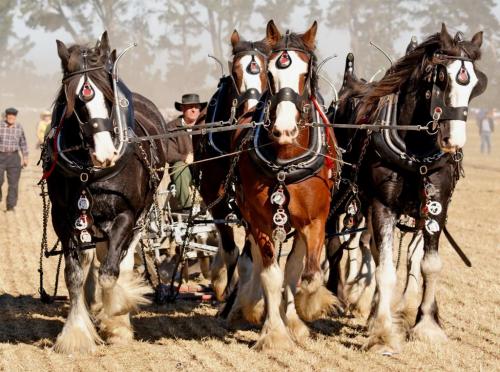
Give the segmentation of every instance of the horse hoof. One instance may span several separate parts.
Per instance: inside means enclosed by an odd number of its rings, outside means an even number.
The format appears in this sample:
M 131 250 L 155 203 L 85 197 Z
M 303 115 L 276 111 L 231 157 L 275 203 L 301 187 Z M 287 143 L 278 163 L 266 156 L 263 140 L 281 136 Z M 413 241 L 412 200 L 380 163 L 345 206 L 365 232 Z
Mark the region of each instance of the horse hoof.
M 294 341 L 300 344 L 304 343 L 309 337 L 309 329 L 299 317 L 297 316 L 291 318 L 287 318 L 286 324 L 292 337 Z
M 446 342 L 448 338 L 445 333 L 442 329 L 433 319 L 427 318 L 423 318 L 420 322 L 415 325 L 410 334 L 410 338 L 413 340 L 418 340 L 434 344 Z
M 253 350 L 258 351 L 262 351 L 280 349 L 285 349 L 289 350 L 295 346 L 293 341 L 291 337 L 285 328 L 281 329 L 277 329 L 271 330 L 262 335 L 256 343 L 252 348 Z

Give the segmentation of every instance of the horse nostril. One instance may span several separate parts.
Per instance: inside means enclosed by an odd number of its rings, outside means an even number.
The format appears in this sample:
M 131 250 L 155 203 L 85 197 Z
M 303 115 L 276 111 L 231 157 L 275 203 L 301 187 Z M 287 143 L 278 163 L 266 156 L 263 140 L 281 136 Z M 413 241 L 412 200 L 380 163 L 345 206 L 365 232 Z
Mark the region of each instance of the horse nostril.
M 290 135 L 292 137 L 296 137 L 298 133 L 298 129 L 299 128 L 295 127 L 291 130 Z
M 272 134 L 274 137 L 279 138 L 281 135 L 281 131 L 280 131 L 277 129 L 273 129 Z

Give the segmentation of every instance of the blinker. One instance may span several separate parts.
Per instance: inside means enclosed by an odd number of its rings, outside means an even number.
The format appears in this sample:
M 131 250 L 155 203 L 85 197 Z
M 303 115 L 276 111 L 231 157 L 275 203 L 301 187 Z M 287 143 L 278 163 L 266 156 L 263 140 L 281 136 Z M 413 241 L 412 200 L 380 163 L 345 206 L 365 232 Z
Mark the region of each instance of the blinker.
M 247 73 L 254 75 L 256 75 L 260 73 L 260 68 L 258 64 L 255 60 L 255 58 L 256 57 L 252 56 L 252 59 L 246 69 Z
M 287 51 L 283 51 L 279 58 L 277 59 L 276 63 L 276 67 L 279 69 L 284 69 L 288 68 L 291 64 L 291 59 Z
M 462 64 L 456 76 L 456 80 L 458 84 L 463 85 L 468 85 L 470 81 L 470 78 L 467 69 L 465 68 L 464 61 L 462 61 Z
M 95 94 L 93 89 L 91 85 L 88 81 L 85 81 L 83 84 L 79 94 L 79 98 L 84 102 L 88 102 L 92 100 L 93 99 Z

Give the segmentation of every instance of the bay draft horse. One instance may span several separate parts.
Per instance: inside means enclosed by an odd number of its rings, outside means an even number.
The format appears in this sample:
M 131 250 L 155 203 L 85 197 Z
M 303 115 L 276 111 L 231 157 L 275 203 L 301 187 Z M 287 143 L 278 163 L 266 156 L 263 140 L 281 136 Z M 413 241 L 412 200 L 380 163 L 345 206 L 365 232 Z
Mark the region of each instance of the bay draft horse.
M 148 210 L 152 203 L 155 189 L 150 179 L 149 168 L 161 166 L 166 162 L 166 149 L 161 141 L 142 143 L 142 150 L 126 143 L 120 148 L 117 125 L 118 115 L 126 111 L 123 118 L 130 136 L 166 133 L 164 120 L 156 106 L 145 97 L 129 91 L 120 80 L 117 87 L 127 94 L 116 103 L 112 72 L 116 59 L 116 51 L 111 52 L 106 31 L 94 47 L 75 45 L 68 48 L 62 41 L 56 41 L 64 78 L 53 109 L 53 127 L 46 141 L 50 156 L 44 160 L 44 167 L 52 209 L 52 221 L 54 229 L 61 242 L 65 260 L 65 279 L 70 298 L 70 307 L 67 319 L 54 347 L 56 351 L 66 353 L 94 351 L 96 345 L 103 342 L 96 330 L 92 320 L 96 321 L 101 334 L 108 343 L 124 343 L 134 338 L 129 313 L 148 300 L 143 296 L 151 290 L 133 271 L 134 248 L 140 236 L 140 229 L 136 229 L 137 222 Z M 88 240 L 97 241 L 95 253 Z M 94 316 L 89 314 L 89 306 Z
M 243 216 L 248 224 L 253 262 L 253 273 L 245 290 L 239 291 L 233 311 L 242 310 L 247 319 L 257 321 L 262 317 L 263 311 L 258 305 L 263 293 L 265 305 L 265 319 L 259 340 L 254 346 L 256 350 L 292 346 L 294 341 L 301 342 L 309 335 L 308 329 L 298 315 L 308 321 L 316 319 L 338 305 L 336 298 L 324 287 L 320 260 L 325 236 L 325 223 L 328 213 L 333 182 L 329 176 L 329 168 L 324 161 L 306 177 L 294 183 L 287 183 L 285 178 L 286 209 L 291 227 L 295 229 L 293 248 L 288 258 L 284 275 L 278 263 L 278 247 L 273 239 L 273 220 L 274 208 L 269 199 L 277 186 L 276 176 L 266 176 L 261 167 L 257 166 L 251 156 L 245 152 L 239 159 L 239 183 L 237 187 L 237 202 Z M 270 87 L 268 140 L 271 144 L 274 161 L 280 164 L 295 159 L 307 151 L 314 129 L 305 124 L 313 121 L 312 110 L 307 110 L 305 106 L 311 107 L 318 94 L 316 68 L 316 58 L 314 54 L 317 25 L 316 21 L 304 34 L 288 33 L 283 36 L 271 21 L 266 29 L 266 38 L 271 42 L 272 50 L 268 62 L 268 69 L 270 73 Z M 234 146 L 246 135 L 242 133 L 235 133 Z M 239 122 L 247 122 L 248 118 Z M 299 122 L 303 125 L 300 129 Z
M 231 36 L 233 60 L 229 63 L 230 75 L 222 77 L 219 83 L 218 89 L 211 99 L 207 108 L 200 116 L 197 125 L 207 122 L 229 121 L 235 125 L 240 117 L 255 108 L 259 101 L 263 92 L 267 87 L 267 58 L 270 48 L 266 39 L 255 42 L 243 40 L 235 29 Z M 228 184 L 228 189 L 224 191 L 224 184 L 231 168 L 232 157 L 224 157 L 211 161 L 206 161 L 194 165 L 196 182 L 204 202 L 208 205 L 215 201 L 225 193 L 224 198 L 210 209 L 212 217 L 223 220 L 235 210 L 227 203 L 228 195 L 232 194 L 232 183 Z M 217 224 L 220 240 L 219 250 L 212 265 L 211 278 L 216 297 L 219 301 L 223 300 L 232 289 L 231 283 L 235 283 L 238 275 L 232 276 L 237 272 L 236 267 L 238 260 L 239 250 L 235 243 L 232 226 L 224 224 Z M 231 151 L 231 132 L 220 132 L 195 136 L 193 138 L 193 146 L 195 153 L 195 161 L 205 160 L 226 154 Z M 201 173 L 201 179 L 197 176 Z
M 429 37 L 396 62 L 380 81 L 367 84 L 350 75 L 341 97 L 343 115 L 351 111 L 353 123 L 383 123 L 396 126 L 394 130 L 368 134 L 361 130 L 353 132 L 344 159 L 358 159 L 367 142 L 366 152 L 359 171 L 358 185 L 362 208 L 371 236 L 371 250 L 376 263 L 376 291 L 368 324 L 370 336 L 364 348 L 389 355 L 399 351 L 403 336 L 406 332 L 411 338 L 436 342 L 445 341 L 446 337 L 440 323 L 436 298 L 436 286 L 442 263 L 438 253 L 439 238 L 446 222 L 448 206 L 455 186 L 460 176 L 462 150 L 466 140 L 466 123 L 469 101 L 486 90 L 487 78 L 476 66 L 482 42 L 482 31 L 475 34 L 470 41 L 465 40 L 460 32 L 452 39 L 443 23 L 441 31 Z M 416 230 L 408 265 L 408 275 L 402 299 L 394 301 L 396 274 L 393 259 L 393 239 L 395 226 L 402 215 L 414 217 Z M 432 125 L 432 131 L 398 131 L 396 125 Z M 423 297 L 418 299 L 420 271 L 423 275 Z

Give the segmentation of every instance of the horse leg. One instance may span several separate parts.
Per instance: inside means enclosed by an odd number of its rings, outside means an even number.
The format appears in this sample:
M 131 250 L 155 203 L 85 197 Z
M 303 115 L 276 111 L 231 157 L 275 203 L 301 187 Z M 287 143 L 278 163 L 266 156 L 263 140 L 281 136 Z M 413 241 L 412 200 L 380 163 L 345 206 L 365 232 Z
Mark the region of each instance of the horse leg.
M 242 255 L 238 263 L 240 274 L 240 280 L 238 284 L 238 291 L 234 306 L 228 317 L 228 321 L 230 324 L 238 319 L 240 310 L 245 319 L 252 324 L 261 324 L 265 310 L 264 305 L 261 280 L 261 275 L 263 264 L 259 248 L 252 234 L 249 234 L 247 242 L 245 246 L 244 252 L 248 252 L 250 247 L 251 258 L 248 253 Z
M 67 245 L 64 250 L 65 260 L 65 267 L 64 272 L 66 284 L 69 293 L 70 301 L 70 308 L 68 316 L 64 326 L 55 343 L 54 350 L 57 352 L 69 354 L 77 352 L 91 352 L 95 350 L 95 345 L 103 342 L 97 333 L 89 315 L 85 301 L 85 297 L 83 288 L 93 255 L 93 251 L 88 251 L 78 252 L 77 248 L 69 249 Z
M 359 282 L 363 289 L 362 290 L 360 295 L 357 299 L 353 312 L 358 316 L 366 319 L 369 315 L 371 308 L 371 304 L 372 304 L 376 286 L 374 278 L 375 268 L 375 263 L 371 253 L 370 244 L 371 234 L 367 231 L 361 232 L 359 247 L 360 245 L 362 259 L 359 274 Z
M 292 249 L 287 259 L 285 270 L 285 283 L 284 294 L 285 316 L 285 322 L 294 340 L 299 343 L 306 339 L 309 335 L 309 331 L 307 327 L 299 317 L 296 310 L 294 297 L 297 291 L 297 286 L 303 270 L 304 268 L 304 257 L 306 253 L 306 244 L 303 238 L 298 235 L 294 241 Z
M 212 284 L 216 297 L 221 302 L 231 290 L 233 286 L 230 284 L 236 282 L 234 276 L 239 254 L 239 250 L 234 241 L 234 235 L 231 226 L 225 225 L 217 225 L 220 238 L 219 249 L 212 265 L 211 272 Z M 213 218 L 217 218 L 216 213 Z
M 281 311 L 283 278 L 283 273 L 277 262 L 276 254 L 272 243 L 268 235 L 257 231 L 256 237 L 260 249 L 259 254 L 262 259 L 263 267 L 260 274 L 265 303 L 266 317 L 261 332 L 260 338 L 254 346 L 254 350 L 267 350 L 279 348 L 288 348 L 293 346 L 293 341 L 282 318 Z
M 306 245 L 306 261 L 305 268 L 302 274 L 301 286 L 296 295 L 296 304 L 297 310 L 301 318 L 307 321 L 312 321 L 326 314 L 334 312 L 340 313 L 342 308 L 341 304 L 337 297 L 327 290 L 324 284 L 321 268 L 321 257 L 324 240 L 324 224 L 321 219 L 315 219 L 308 225 L 297 231 L 296 238 L 302 239 Z
M 411 338 L 427 341 L 432 343 L 436 343 L 446 341 L 447 337 L 442 328 L 440 323 L 438 309 L 435 294 L 438 277 L 442 269 L 442 262 L 438 252 L 438 244 L 440 231 L 430 235 L 424 230 L 424 256 L 421 262 L 421 269 L 424 281 L 424 287 L 422 299 L 417 315 L 417 322 L 411 332 Z M 441 218 L 440 228 L 444 225 L 444 217 Z M 445 216 L 444 211 L 441 216 Z
M 343 251 L 339 237 L 333 237 L 326 242 L 326 250 L 328 262 L 328 278 L 326 286 L 333 294 L 338 295 L 339 289 L 339 284 L 343 282 L 341 278 L 342 274 L 340 265 L 343 255 Z
M 369 233 L 364 232 L 357 232 L 354 237 L 350 241 L 348 247 L 348 274 L 345 283 L 343 294 L 343 298 L 350 311 L 358 317 L 365 318 L 369 315 L 373 294 L 375 287 L 373 279 L 374 264 L 368 244 L 365 243 L 367 239 L 369 240 Z M 355 228 L 362 228 L 366 225 L 364 220 Z
M 133 217 L 131 212 L 127 211 L 117 216 L 113 222 L 109 234 L 108 251 L 104 262 L 99 271 L 99 282 L 102 288 L 102 295 L 103 307 L 98 317 L 100 321 L 100 328 L 109 343 L 126 343 L 133 338 L 133 331 L 130 322 L 130 312 L 140 305 L 151 303 L 144 296 L 152 291 L 141 278 L 133 273 L 134 257 L 135 246 L 140 238 L 140 232 L 136 231 L 132 237 L 133 225 Z
M 407 278 L 405 287 L 402 298 L 401 304 L 398 310 L 399 316 L 401 319 L 403 330 L 408 331 L 415 323 L 416 314 L 418 309 L 420 299 L 419 298 L 421 271 L 421 261 L 424 253 L 423 246 L 423 240 L 422 233 L 415 233 L 408 248 L 407 269 Z
M 393 262 L 393 240 L 395 216 L 391 209 L 375 199 L 373 203 L 372 214 L 373 237 L 379 252 L 379 259 L 376 275 L 377 292 L 372 311 L 372 316 L 369 328 L 369 338 L 364 348 L 384 354 L 391 354 L 399 352 L 400 344 L 393 326 L 393 319 L 391 309 L 392 300 L 396 282 L 396 271 Z

